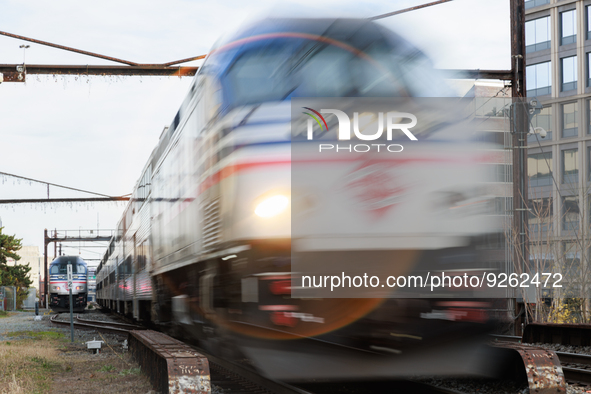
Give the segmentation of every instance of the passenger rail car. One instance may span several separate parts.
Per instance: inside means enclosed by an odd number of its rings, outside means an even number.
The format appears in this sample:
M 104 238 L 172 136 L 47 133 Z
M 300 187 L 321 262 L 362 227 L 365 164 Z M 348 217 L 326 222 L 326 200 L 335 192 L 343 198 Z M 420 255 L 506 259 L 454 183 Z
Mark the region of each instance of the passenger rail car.
M 78 256 L 60 256 L 50 263 L 49 270 L 50 279 L 49 282 L 49 305 L 52 310 L 58 312 L 70 312 L 69 290 L 67 280 L 67 266 L 71 263 L 73 278 L 72 285 L 73 311 L 79 313 L 83 313 L 87 305 L 88 285 L 87 277 L 88 273 L 88 267 L 86 262 Z
M 139 179 L 113 239 L 97 271 L 97 303 L 142 320 L 181 327 L 186 336 L 196 338 L 213 352 L 249 358 L 259 370 L 274 378 L 293 380 L 314 378 L 325 379 L 385 378 L 413 374 L 464 374 L 476 367 L 472 360 L 483 335 L 489 328 L 482 303 L 378 298 L 342 299 L 299 299 L 290 297 L 292 238 L 290 208 L 295 195 L 291 188 L 290 98 L 297 97 L 372 97 L 445 96 L 449 92 L 421 53 L 402 38 L 372 21 L 356 19 L 267 19 L 248 28 L 213 49 L 195 77 L 188 94 L 170 126 L 164 129 Z M 319 250 L 322 264 L 335 260 L 335 256 L 354 257 L 358 251 L 370 257 L 358 263 L 371 265 L 376 251 L 393 262 L 404 256 L 408 264 L 418 264 L 442 254 L 442 267 L 468 255 L 460 245 L 470 245 L 473 240 L 466 237 L 458 244 L 447 243 L 451 223 L 443 222 L 428 235 L 440 249 L 426 251 L 403 242 L 380 245 L 374 250 Z M 425 216 L 415 205 L 402 206 L 383 215 L 381 221 L 396 226 L 399 212 Z M 433 163 L 426 182 L 451 175 L 441 163 Z M 376 234 L 370 224 L 359 222 L 358 237 Z M 453 306 L 457 320 L 436 318 Z M 327 204 L 331 196 L 314 195 L 317 205 Z M 316 164 L 316 170 L 331 171 L 335 168 Z M 414 239 L 427 240 L 424 229 Z M 299 234 L 303 238 L 313 238 L 319 234 Z M 455 174 L 458 179 L 466 178 L 462 172 Z M 277 207 L 277 200 L 288 202 Z M 388 239 L 395 240 L 395 229 Z

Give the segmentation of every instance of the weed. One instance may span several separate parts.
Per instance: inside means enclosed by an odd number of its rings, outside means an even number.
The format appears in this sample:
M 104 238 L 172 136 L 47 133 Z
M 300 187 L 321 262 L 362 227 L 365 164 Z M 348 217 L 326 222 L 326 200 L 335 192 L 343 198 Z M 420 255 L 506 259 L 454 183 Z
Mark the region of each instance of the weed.
M 105 365 L 98 370 L 100 372 L 110 372 L 115 370 L 116 369 L 113 365 L 109 364 L 107 365 Z
M 54 331 L 38 331 L 40 332 L 32 331 L 18 331 L 12 332 L 6 334 L 7 336 L 12 337 L 30 337 L 36 339 L 59 339 L 64 337 L 64 334 Z
M 43 357 L 33 357 L 31 360 L 34 362 L 38 363 L 44 369 L 51 369 L 58 365 L 54 362 L 52 362 Z
M 140 374 L 141 372 L 141 368 L 131 368 L 129 369 L 125 369 L 120 372 L 119 371 L 119 375 L 125 376 L 127 375 L 136 374 Z
M 47 375 L 54 372 L 60 365 L 60 361 L 55 351 L 47 341 L 27 340 L 23 341 L 13 341 L 10 346 L 5 342 L 0 342 L 0 386 L 0 393 L 45 393 L 50 391 L 50 381 Z

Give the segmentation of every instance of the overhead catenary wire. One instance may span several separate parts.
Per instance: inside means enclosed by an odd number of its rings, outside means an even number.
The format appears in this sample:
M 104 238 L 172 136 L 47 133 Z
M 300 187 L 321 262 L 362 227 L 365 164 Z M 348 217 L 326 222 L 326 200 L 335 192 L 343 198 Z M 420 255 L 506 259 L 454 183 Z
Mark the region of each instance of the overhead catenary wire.
M 204 59 L 208 54 L 200 55 L 159 64 L 148 64 L 138 63 L 114 57 L 49 42 L 7 32 L 0 31 L 1 35 L 38 44 L 102 59 L 111 61 L 116 63 L 125 64 L 125 66 L 95 66 L 85 65 L 86 75 L 106 75 L 110 74 L 115 75 L 174 75 L 168 73 L 172 72 L 179 76 L 194 76 L 198 67 L 178 67 L 178 71 L 171 66 L 192 61 Z M 81 66 L 47 65 L 28 65 L 27 74 L 80 74 L 84 73 Z M 454 0 L 439 0 L 428 3 L 370 17 L 369 20 L 377 20 L 386 18 L 408 12 L 421 9 L 448 2 Z M 0 65 L 0 70 L 8 73 L 13 71 L 16 65 Z M 89 72 L 92 67 L 92 73 Z M 18 81 L 8 80 L 12 82 Z
M 120 196 L 111 196 L 99 193 L 81 189 L 71 187 L 52 183 L 44 181 L 31 178 L 25 177 L 19 175 L 2 172 L 0 172 L 0 175 L 10 177 L 21 179 L 46 185 L 81 192 L 91 194 L 108 198 L 123 197 L 132 195 L 131 193 Z
M 439 0 L 433 2 L 427 3 L 417 6 L 411 7 L 404 9 L 375 16 L 368 18 L 371 20 L 377 20 L 400 14 L 416 10 L 436 5 L 452 1 L 454 0 Z

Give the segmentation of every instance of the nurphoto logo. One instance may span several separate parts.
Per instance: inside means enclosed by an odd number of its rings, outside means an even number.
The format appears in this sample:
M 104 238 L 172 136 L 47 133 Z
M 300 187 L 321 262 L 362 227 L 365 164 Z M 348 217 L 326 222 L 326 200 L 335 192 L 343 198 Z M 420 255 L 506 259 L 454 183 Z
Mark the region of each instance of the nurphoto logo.
M 309 112 L 302 113 L 310 117 L 307 122 L 307 140 L 314 140 L 315 137 L 321 137 L 329 132 L 328 123 L 323 115 L 333 115 L 337 118 L 338 126 L 337 137 L 339 141 L 351 140 L 353 136 L 360 141 L 375 141 L 382 138 L 385 130 L 387 141 L 392 141 L 394 130 L 400 130 L 412 141 L 417 141 L 417 139 L 409 129 L 417 125 L 417 120 L 416 116 L 410 113 L 400 112 L 379 112 L 377 115 L 377 131 L 368 134 L 365 128 L 362 133 L 360 126 L 360 116 L 358 112 L 353 112 L 353 122 L 345 112 L 335 109 L 321 109 L 318 111 L 309 107 L 302 107 Z M 395 153 L 403 151 L 403 146 L 399 144 L 381 144 L 377 143 L 369 144 L 348 144 L 350 145 L 322 143 L 319 146 L 319 152 L 327 151 L 340 152 L 344 151 L 351 152 L 387 151 Z M 375 114 L 369 114 L 365 113 L 361 115 L 369 116 L 375 118 Z

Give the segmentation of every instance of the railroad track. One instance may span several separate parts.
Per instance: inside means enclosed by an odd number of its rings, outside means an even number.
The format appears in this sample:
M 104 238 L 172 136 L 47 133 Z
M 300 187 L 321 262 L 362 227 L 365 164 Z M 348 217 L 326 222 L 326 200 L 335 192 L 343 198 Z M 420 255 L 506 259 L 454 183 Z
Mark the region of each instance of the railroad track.
M 201 349 L 191 346 L 200 353 L 207 357 L 210 369 L 211 383 L 221 389 L 230 393 L 251 394 L 312 394 L 311 392 L 279 382 L 268 379 L 244 367 L 239 366 L 206 353 Z M 128 335 L 129 331 L 138 329 L 145 330 L 146 328 L 141 326 L 124 323 L 108 322 L 83 319 L 77 315 L 73 322 L 76 329 L 90 329 L 112 333 Z M 69 326 L 70 320 L 58 320 L 58 314 L 51 317 L 50 321 L 54 324 Z
M 556 351 L 556 353 L 560 360 L 565 377 L 567 381 L 587 386 L 591 385 L 591 355 L 561 352 Z
M 373 381 L 353 382 L 337 383 L 339 382 L 303 384 L 301 386 L 306 389 L 313 391 L 314 394 L 331 394 L 344 392 L 354 394 L 396 393 L 431 394 L 467 394 L 464 392 L 450 389 L 423 382 L 408 380 L 400 380 L 396 381 Z
M 493 334 L 489 335 L 496 340 L 495 341 L 501 342 L 520 343 L 521 343 L 523 337 L 519 336 L 501 335 Z
M 76 321 L 81 323 L 88 324 L 93 324 L 101 326 L 106 326 L 115 327 L 128 330 L 140 330 L 147 329 L 143 326 L 134 324 L 113 322 L 100 321 L 84 319 L 77 315 L 76 317 Z
M 587 386 L 591 386 L 591 356 L 583 354 L 569 353 L 556 351 L 555 352 L 559 359 L 567 382 L 575 383 Z M 498 335 L 491 335 L 496 341 L 500 342 L 521 343 L 522 337 L 518 336 Z
M 206 352 L 202 349 L 194 346 L 189 346 L 208 359 L 212 389 L 216 386 L 224 392 L 246 394 L 319 394 L 339 392 L 339 383 L 327 383 L 322 385 L 312 384 L 299 387 L 268 379 L 245 367 L 222 359 Z M 408 381 L 391 382 L 365 382 L 360 384 L 350 383 L 345 384 L 353 392 L 359 394 L 366 394 L 378 392 L 410 392 L 428 394 L 442 393 L 449 394 L 462 394 L 461 392 L 420 382 Z M 125 335 L 131 330 L 145 329 L 145 327 L 126 323 L 99 321 L 84 319 L 77 315 L 74 321 L 75 328 L 103 331 Z M 581 384 L 584 380 L 581 376 L 580 368 L 572 367 L 567 367 L 565 374 L 569 373 L 572 381 Z M 52 323 L 66 326 L 70 324 L 69 320 L 58 320 L 59 315 L 55 315 L 50 319 Z M 579 358 L 572 362 L 572 358 L 569 362 L 579 366 L 584 363 Z M 509 337 L 505 336 L 499 336 L 499 341 Z
M 226 390 L 230 393 L 251 394 L 313 394 L 312 392 L 281 382 L 268 379 L 253 371 L 243 366 L 233 363 L 210 354 L 198 347 L 190 345 L 189 346 L 207 358 L 209 363 L 212 390 L 214 385 Z
M 74 327 L 81 329 L 91 329 L 106 332 L 124 335 L 127 335 L 130 330 L 146 329 L 140 326 L 123 323 L 109 322 L 89 320 L 82 319 L 77 315 L 74 321 Z M 67 320 L 58 320 L 59 314 L 56 314 L 50 318 L 51 323 L 59 325 L 64 325 L 69 326 L 71 321 Z

